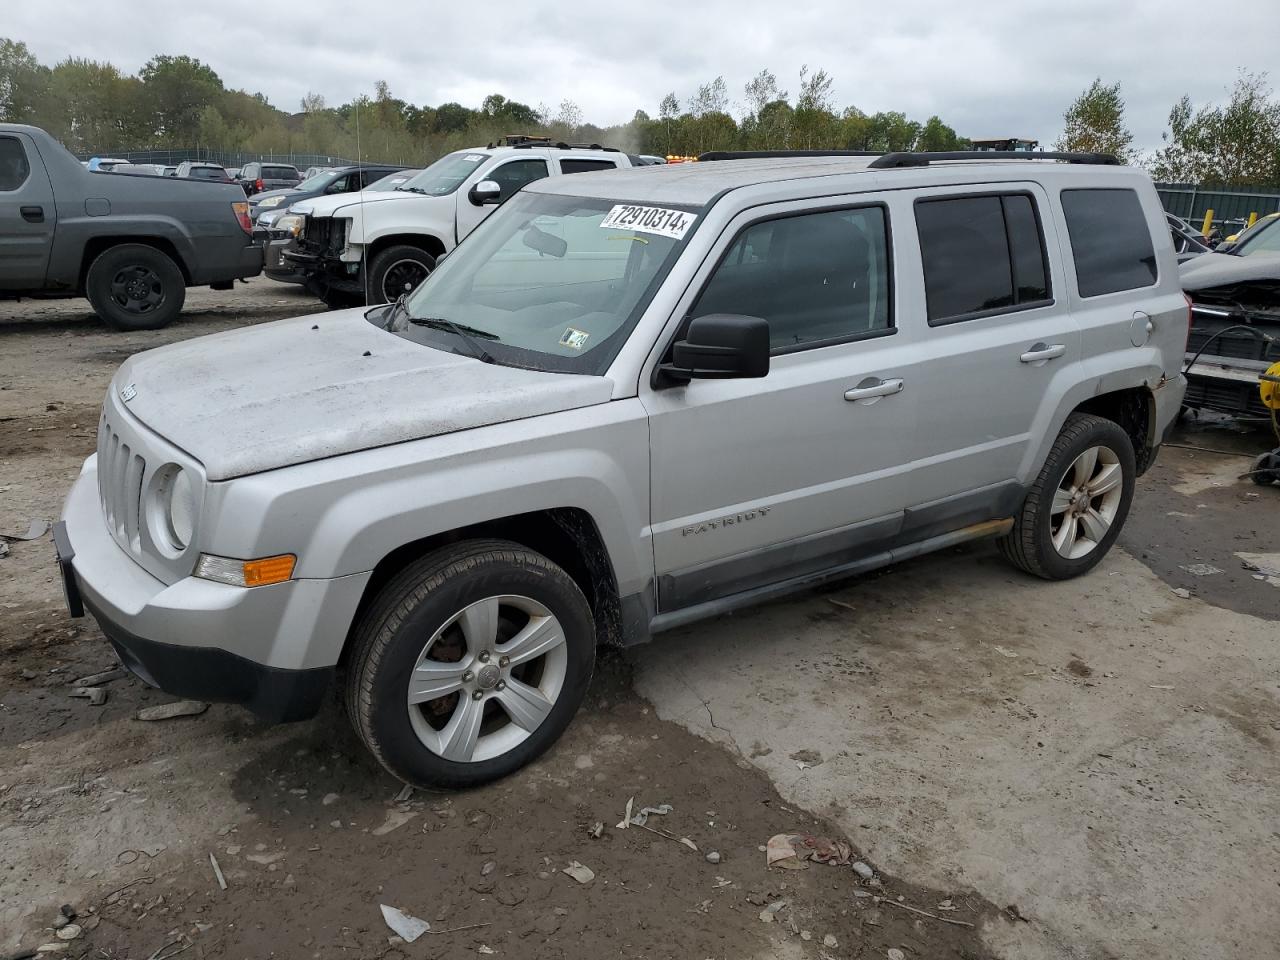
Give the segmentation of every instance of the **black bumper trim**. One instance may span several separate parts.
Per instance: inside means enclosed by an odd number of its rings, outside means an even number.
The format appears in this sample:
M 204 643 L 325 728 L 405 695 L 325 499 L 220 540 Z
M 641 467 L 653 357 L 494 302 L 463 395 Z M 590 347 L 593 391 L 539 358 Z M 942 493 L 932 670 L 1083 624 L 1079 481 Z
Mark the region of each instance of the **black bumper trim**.
M 335 672 L 334 667 L 291 670 L 262 665 L 225 650 L 216 648 L 179 646 L 138 637 L 112 621 L 86 600 L 86 605 L 126 668 L 149 685 L 179 697 L 242 705 L 265 721 L 276 723 L 307 719 L 318 712 Z

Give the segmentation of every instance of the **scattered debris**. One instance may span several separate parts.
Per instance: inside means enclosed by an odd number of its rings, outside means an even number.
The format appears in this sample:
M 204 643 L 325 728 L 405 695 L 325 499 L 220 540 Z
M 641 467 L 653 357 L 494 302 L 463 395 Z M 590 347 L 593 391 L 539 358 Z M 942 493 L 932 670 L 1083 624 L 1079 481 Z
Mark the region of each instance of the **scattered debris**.
M 941 917 L 927 911 L 909 905 L 900 901 L 896 901 L 886 897 L 875 897 L 874 902 L 878 904 L 886 904 L 901 908 L 910 912 L 949 924 L 973 928 L 975 924 L 946 917 Z
M 581 884 L 586 884 L 592 881 L 595 876 L 594 872 L 588 867 L 575 860 L 567 867 L 560 871 L 567 875 Z
M 897 948 L 888 948 L 887 955 L 888 960 L 905 960 L 905 955 L 903 951 Z
M 792 760 L 796 762 L 798 769 L 803 770 L 818 766 L 823 762 L 823 757 L 818 751 L 810 749 L 804 749 L 795 752 L 789 755 Z
M 496 951 L 484 944 L 481 944 L 477 951 L 479 954 L 486 955 L 494 955 Z
M 1159 690 L 1171 690 L 1175 689 L 1174 685 L 1168 684 L 1148 684 L 1149 688 Z
M 763 922 L 770 923 L 774 922 L 777 913 L 786 907 L 788 901 L 784 900 L 778 900 L 772 902 L 759 913 L 759 919 Z
M 1013 651 L 1007 649 L 999 645 L 992 645 L 992 648 L 1003 657 L 1012 659 L 1014 658 L 1018 658 L 1019 654 Z
M 209 855 L 209 860 L 216 879 L 221 890 L 227 890 L 227 883 L 215 855 L 211 852 Z
M 722 860 L 721 854 L 717 851 L 710 851 L 705 856 L 706 861 L 712 864 L 719 864 Z
M 69 696 L 72 698 L 81 698 L 88 699 L 92 706 L 102 706 L 107 702 L 108 696 L 108 691 L 101 687 L 77 686 L 70 689 Z
M 874 871 L 869 865 L 862 861 L 855 861 L 852 865 L 853 871 L 860 877 L 865 880 L 871 880 L 874 876 Z
M 24 535 L 0 534 L 0 542 L 6 541 L 13 542 L 25 542 L 38 539 L 46 534 L 51 529 L 51 524 L 48 520 L 32 519 L 29 524 L 28 530 Z
M 941 911 L 953 911 L 958 908 L 953 904 L 952 900 L 948 898 L 941 901 L 935 908 Z
M 603 821 L 596 821 L 588 831 L 588 835 L 593 839 L 599 839 L 602 837 L 604 829 L 604 825 Z
M 375 836 L 383 836 L 399 828 L 417 816 L 416 812 L 397 809 L 392 809 L 387 811 L 384 823 L 370 831 Z
M 830 934 L 826 934 L 823 939 L 823 944 L 825 947 L 833 949 L 838 947 L 838 942 L 836 937 Z
M 340 798 L 339 794 L 330 792 L 321 799 L 322 806 L 329 806 L 337 802 Z
M 285 857 L 285 851 L 278 851 L 270 854 L 262 853 L 258 853 L 247 855 L 246 859 L 250 862 L 260 865 L 267 866 L 271 866 Z
M 623 820 L 616 825 L 616 829 L 627 829 L 631 822 L 634 799 L 634 796 L 627 800 Z
M 694 851 L 698 853 L 698 848 L 695 842 L 687 837 L 682 837 L 677 841 Z
M 771 837 L 766 846 L 766 866 L 776 866 L 786 869 L 804 869 L 808 864 L 804 861 L 812 860 L 833 865 L 848 865 L 852 856 L 852 848 L 847 841 L 809 835 L 794 835 L 781 834 Z
M 123 678 L 128 675 L 126 670 L 118 667 L 110 669 L 73 680 L 72 685 L 79 687 L 94 687 Z
M 426 921 L 405 913 L 398 909 L 384 904 L 380 904 L 380 909 L 385 922 L 389 928 L 407 943 L 412 943 L 424 934 L 430 930 L 430 924 Z
M 672 812 L 673 808 L 669 803 L 664 803 L 654 807 L 643 807 L 640 811 L 629 818 L 629 822 L 633 825 L 642 827 L 646 825 L 650 815 L 666 816 Z M 628 803 L 628 812 L 631 808 L 630 800 Z
M 73 923 L 68 923 L 56 931 L 56 936 L 63 941 L 68 941 L 76 939 L 81 936 L 83 931 L 80 925 Z
M 857 612 L 857 608 L 853 604 L 833 598 L 827 597 L 828 602 L 836 606 L 853 612 Z
M 496 863 L 493 861 L 487 861 L 482 865 L 481 872 L 481 876 L 487 876 L 493 872 L 496 867 Z
M 1186 565 L 1179 565 L 1182 570 L 1194 576 L 1201 577 L 1224 573 L 1222 569 L 1207 563 L 1194 563 Z
M 1179 587 L 1172 590 L 1172 593 L 1176 596 L 1183 599 L 1190 599 L 1192 595 L 1188 589 Z
M 205 702 L 190 700 L 182 700 L 175 702 L 139 709 L 135 715 L 136 720 L 149 721 L 157 721 L 186 716 L 196 716 L 205 712 L 210 705 Z
M 406 802 L 413 796 L 414 788 L 412 785 L 406 784 L 402 788 L 397 794 L 394 799 L 395 802 L 400 803 Z

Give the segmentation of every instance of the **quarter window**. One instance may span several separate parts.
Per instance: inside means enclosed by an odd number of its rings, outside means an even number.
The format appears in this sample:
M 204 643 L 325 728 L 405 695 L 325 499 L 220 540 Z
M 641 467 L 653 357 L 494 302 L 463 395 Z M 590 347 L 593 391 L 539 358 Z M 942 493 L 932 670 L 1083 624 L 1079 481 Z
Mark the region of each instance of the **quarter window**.
M 0 137 L 0 191 L 14 191 L 28 179 L 30 168 L 23 146 L 16 137 Z
M 1080 297 L 1090 297 L 1155 285 L 1157 269 L 1150 231 L 1137 192 L 1127 189 L 1079 189 L 1063 191 L 1061 195 L 1075 266 Z
M 852 338 L 891 330 L 889 246 L 886 213 L 881 206 L 826 211 L 763 221 L 747 227 L 739 234 L 701 293 L 691 316 L 721 313 L 764 317 L 769 322 L 771 347 L 776 352 Z
M 924 274 L 929 325 L 940 325 L 1014 309 L 1028 308 L 1051 302 L 1048 269 L 1042 235 L 1034 203 L 1026 193 L 945 198 L 918 201 L 915 210 Z

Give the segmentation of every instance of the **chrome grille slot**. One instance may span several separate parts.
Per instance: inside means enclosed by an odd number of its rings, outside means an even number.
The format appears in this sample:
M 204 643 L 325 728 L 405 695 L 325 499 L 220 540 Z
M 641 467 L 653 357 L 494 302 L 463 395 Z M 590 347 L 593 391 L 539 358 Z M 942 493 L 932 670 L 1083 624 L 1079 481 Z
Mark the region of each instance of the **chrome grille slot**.
M 135 555 L 141 555 L 141 500 L 146 470 L 146 460 L 125 443 L 104 417 L 99 432 L 98 484 L 104 519 L 116 541 Z

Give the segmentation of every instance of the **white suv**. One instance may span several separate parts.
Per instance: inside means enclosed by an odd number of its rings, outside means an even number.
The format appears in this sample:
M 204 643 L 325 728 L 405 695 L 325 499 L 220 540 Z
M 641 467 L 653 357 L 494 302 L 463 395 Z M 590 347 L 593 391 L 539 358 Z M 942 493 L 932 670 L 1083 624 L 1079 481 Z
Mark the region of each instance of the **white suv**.
M 526 184 L 551 176 L 616 169 L 636 165 L 628 154 L 595 145 L 552 143 L 544 138 L 509 137 L 501 144 L 455 152 L 444 157 L 392 191 L 372 195 L 360 194 L 321 198 L 296 204 L 289 211 L 297 217 L 276 225 L 297 233 L 297 247 L 282 255 L 305 272 L 309 288 L 332 306 L 390 302 L 413 290 L 433 270 L 437 262 L 496 208 Z
M 273 720 L 310 716 L 337 675 L 362 740 L 392 773 L 414 784 L 464 787 L 514 771 L 549 747 L 567 726 L 586 692 L 598 643 L 641 643 L 653 633 L 962 542 L 991 537 L 1017 567 L 1052 580 L 1090 570 L 1115 542 L 1141 474 L 1180 407 L 1188 312 L 1162 207 L 1146 174 L 1081 155 L 893 154 L 883 156 L 740 159 L 538 180 L 508 201 L 403 302 L 277 322 L 136 354 L 118 371 L 104 404 L 97 455 L 86 461 L 55 534 L 72 611 L 88 608 L 131 670 L 174 694 L 242 703 Z

